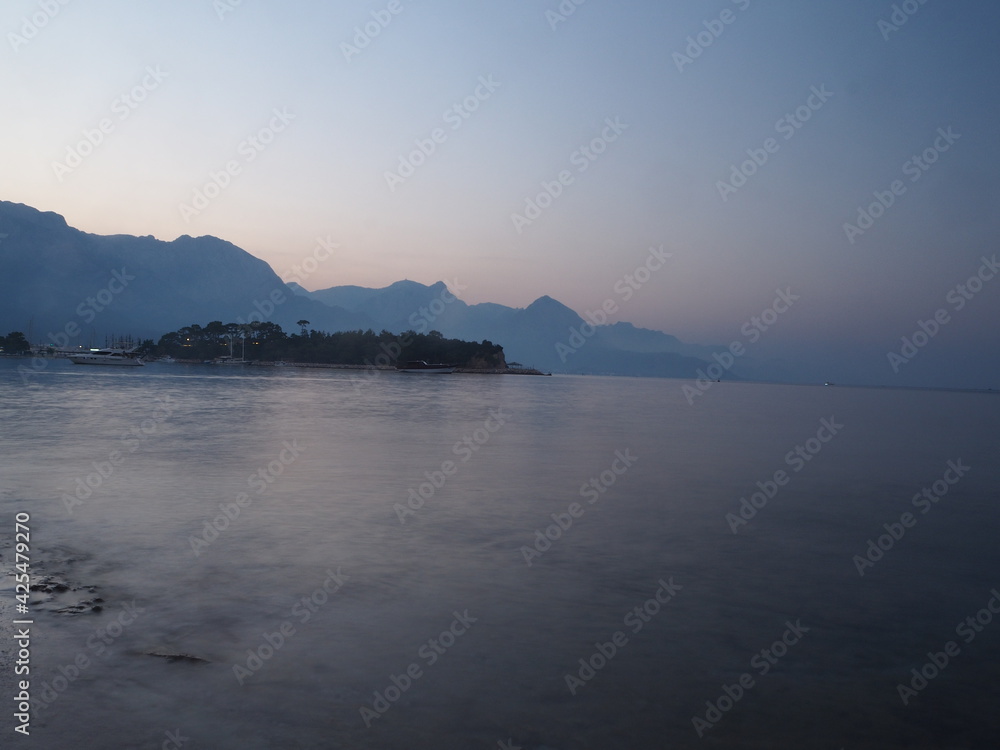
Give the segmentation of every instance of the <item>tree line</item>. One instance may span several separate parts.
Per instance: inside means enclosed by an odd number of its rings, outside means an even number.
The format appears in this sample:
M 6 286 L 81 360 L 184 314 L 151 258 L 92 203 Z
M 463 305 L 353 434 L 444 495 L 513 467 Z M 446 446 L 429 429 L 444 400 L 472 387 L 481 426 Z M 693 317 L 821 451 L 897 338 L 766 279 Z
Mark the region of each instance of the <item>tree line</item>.
M 277 324 L 270 322 L 254 322 L 246 324 L 211 322 L 204 326 L 194 324 L 163 335 L 155 345 L 149 339 L 139 349 L 147 357 L 171 356 L 176 359 L 205 361 L 230 356 L 258 362 L 278 361 L 352 365 L 389 365 L 414 360 L 452 364 L 461 367 L 499 369 L 506 368 L 503 347 L 486 340 L 478 343 L 446 338 L 436 330 L 422 335 L 410 330 L 397 335 L 384 330 L 376 334 L 372 329 L 329 333 L 308 329 L 309 321 L 301 320 L 299 332 L 288 334 Z
M 24 354 L 30 351 L 30 345 L 23 332 L 18 331 L 14 331 L 5 336 L 0 336 L 0 352 L 7 354 Z

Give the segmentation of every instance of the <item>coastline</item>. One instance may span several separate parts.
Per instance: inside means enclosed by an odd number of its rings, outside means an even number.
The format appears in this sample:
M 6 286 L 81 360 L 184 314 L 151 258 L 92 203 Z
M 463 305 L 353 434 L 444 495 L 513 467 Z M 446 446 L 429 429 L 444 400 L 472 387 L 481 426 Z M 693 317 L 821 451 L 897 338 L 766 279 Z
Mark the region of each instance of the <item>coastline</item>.
M 394 372 L 398 369 L 394 366 L 382 365 L 350 364 L 334 363 L 286 362 L 279 366 L 272 362 L 252 361 L 245 363 L 245 366 L 260 367 L 268 367 L 281 366 L 320 369 L 371 370 Z M 552 375 L 533 368 L 460 368 L 453 370 L 457 374 L 520 375 L 552 376 Z M 189 360 L 177 359 L 175 363 L 184 364 L 204 364 L 203 360 Z

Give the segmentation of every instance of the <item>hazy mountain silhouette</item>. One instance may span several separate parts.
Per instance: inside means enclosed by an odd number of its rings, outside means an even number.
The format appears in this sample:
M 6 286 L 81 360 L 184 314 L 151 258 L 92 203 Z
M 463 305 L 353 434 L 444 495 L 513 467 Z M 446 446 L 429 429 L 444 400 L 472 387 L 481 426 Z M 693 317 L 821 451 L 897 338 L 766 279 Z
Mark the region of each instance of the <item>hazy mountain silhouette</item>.
M 296 294 L 366 316 L 376 328 L 397 331 L 411 329 L 418 331 L 437 330 L 446 336 L 479 341 L 484 339 L 503 344 L 508 360 L 557 372 L 691 377 L 720 347 L 688 345 L 667 334 L 622 323 L 591 328 L 576 312 L 549 296 L 540 297 L 526 308 L 513 308 L 493 303 L 469 305 L 450 293 L 443 281 L 427 286 L 411 281 L 401 281 L 379 290 L 345 285 L 309 292 L 297 285 L 291 285 Z
M 0 329 L 31 332 L 32 342 L 71 346 L 103 343 L 106 336 L 123 333 L 150 339 L 193 323 L 268 320 L 294 332 L 300 319 L 308 320 L 312 329 L 328 331 L 367 329 L 424 333 L 436 329 L 446 336 L 474 341 L 489 340 L 504 346 L 507 360 L 557 372 L 693 377 L 718 348 L 684 344 L 671 335 L 622 323 L 592 327 L 574 311 L 547 295 L 523 309 L 490 303 L 467 305 L 441 281 L 429 286 L 404 279 L 380 290 L 343 285 L 310 293 L 295 283 L 285 285 L 267 263 L 228 242 L 214 237 L 181 237 L 169 243 L 150 237 L 93 235 L 71 228 L 60 215 L 9 202 L 0 202 Z
M 11 330 L 33 330 L 34 342 L 51 342 L 78 326 L 80 333 L 70 336 L 70 345 L 87 344 L 94 335 L 102 345 L 104 336 L 114 333 L 156 338 L 164 333 L 192 323 L 267 319 L 293 331 L 297 320 L 307 318 L 316 329 L 334 330 L 364 327 L 367 322 L 352 313 L 294 295 L 266 263 L 230 243 L 211 236 L 195 238 L 184 235 L 170 243 L 147 237 L 92 235 L 69 227 L 60 215 L 9 202 L 0 202 L 0 324 Z

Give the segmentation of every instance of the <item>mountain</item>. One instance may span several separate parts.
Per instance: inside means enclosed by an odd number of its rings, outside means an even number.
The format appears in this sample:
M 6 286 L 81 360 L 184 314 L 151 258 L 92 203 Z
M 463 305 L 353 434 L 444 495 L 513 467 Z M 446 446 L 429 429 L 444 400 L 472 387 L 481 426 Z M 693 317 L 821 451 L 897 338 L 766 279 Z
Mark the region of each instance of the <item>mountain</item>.
M 310 292 L 296 285 L 292 289 L 299 295 L 366 316 L 376 328 L 398 332 L 409 329 L 419 332 L 437 330 L 446 336 L 477 341 L 485 339 L 504 345 L 507 360 L 555 372 L 685 377 L 692 377 L 722 348 L 686 344 L 663 332 L 637 328 L 626 322 L 592 327 L 576 312 L 549 296 L 540 297 L 526 308 L 513 308 L 493 303 L 469 305 L 450 292 L 442 281 L 429 286 L 410 281 L 401 281 L 380 289 L 341 286 Z M 726 375 L 734 378 L 738 371 Z
M 592 326 L 574 311 L 547 295 L 521 309 L 492 303 L 466 304 L 441 281 L 429 286 L 404 279 L 379 290 L 345 285 L 311 292 L 294 283 L 284 284 L 267 263 L 228 242 L 214 237 L 181 237 L 171 242 L 125 235 L 101 236 L 74 229 L 60 215 L 9 202 L 0 202 L 0 333 L 17 330 L 29 333 L 33 342 L 65 346 L 103 344 L 105 336 L 126 335 L 157 339 L 162 334 L 195 323 L 267 320 L 294 332 L 303 318 L 316 330 L 331 332 L 349 330 L 440 332 L 445 336 L 470 341 L 489 341 L 503 345 L 507 359 L 553 372 L 692 377 L 722 348 L 686 344 L 670 335 L 621 323 Z
M 118 333 L 152 338 L 185 325 L 213 321 L 268 320 L 294 331 L 296 320 L 307 319 L 315 329 L 338 330 L 367 327 L 367 320 L 353 313 L 295 295 L 264 261 L 219 238 L 182 236 L 170 243 L 147 237 L 93 235 L 69 227 L 62 216 L 13 203 L 0 201 L 0 328 L 34 332 L 34 343 L 41 341 L 58 345 L 103 344 L 103 336 Z

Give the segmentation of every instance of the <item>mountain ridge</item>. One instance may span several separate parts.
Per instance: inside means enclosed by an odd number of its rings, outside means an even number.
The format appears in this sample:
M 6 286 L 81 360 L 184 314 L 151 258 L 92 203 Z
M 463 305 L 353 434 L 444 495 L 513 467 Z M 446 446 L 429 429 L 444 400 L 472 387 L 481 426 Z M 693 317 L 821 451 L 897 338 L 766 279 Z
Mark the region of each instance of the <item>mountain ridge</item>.
M 555 372 L 692 377 L 720 347 L 686 344 L 668 334 L 623 323 L 592 327 L 576 312 L 547 294 L 521 309 L 490 302 L 468 305 L 441 280 L 430 285 L 404 279 L 376 289 L 347 284 L 309 292 L 296 282 L 284 283 L 269 264 L 226 240 L 210 235 L 183 235 L 169 242 L 148 236 L 90 234 L 70 226 L 60 214 L 0 200 L 0 328 L 29 332 L 35 343 L 74 347 L 117 332 L 151 339 L 193 323 L 271 321 L 292 332 L 305 319 L 313 329 L 326 331 L 365 330 L 426 333 L 434 329 L 449 337 L 472 341 L 488 340 L 503 345 L 508 359 Z
M 298 285 L 292 288 L 297 294 L 319 300 L 330 300 L 350 311 L 366 315 L 388 331 L 410 328 L 419 333 L 437 329 L 444 335 L 473 340 L 486 339 L 504 344 L 509 359 L 556 372 L 680 376 L 692 376 L 723 348 L 684 343 L 672 335 L 622 322 L 588 328 L 590 324 L 576 312 L 549 295 L 543 295 L 521 309 L 490 302 L 469 305 L 450 292 L 443 281 L 429 286 L 407 281 L 376 289 L 348 285 L 332 287 L 311 292 Z M 385 300 L 404 288 L 408 302 L 404 308 L 412 311 L 407 319 L 385 317 L 379 312 L 393 308 Z M 423 291 L 416 299 L 413 293 L 415 287 Z M 580 332 L 593 330 L 588 337 Z

